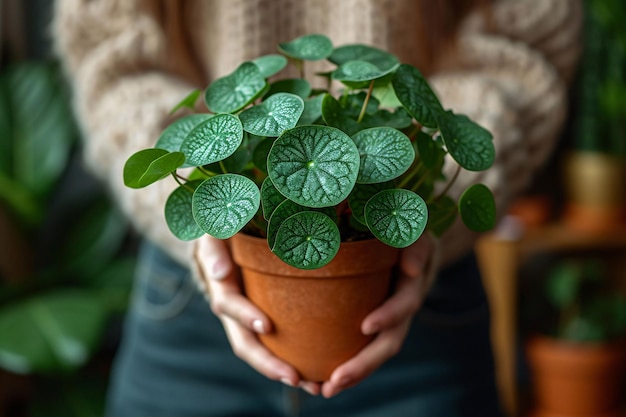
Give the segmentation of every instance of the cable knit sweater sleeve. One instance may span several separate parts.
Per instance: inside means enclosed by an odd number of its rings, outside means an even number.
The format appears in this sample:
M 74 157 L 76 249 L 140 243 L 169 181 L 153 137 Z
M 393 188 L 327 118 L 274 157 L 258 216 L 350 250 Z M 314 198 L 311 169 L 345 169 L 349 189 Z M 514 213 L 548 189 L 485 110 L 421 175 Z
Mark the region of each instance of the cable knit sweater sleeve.
M 126 214 L 133 218 L 133 224 L 155 242 L 165 248 L 179 261 L 188 264 L 191 258 L 191 246 L 175 238 L 169 231 L 164 221 L 163 208 L 165 201 L 175 182 L 163 181 L 141 190 L 126 189 L 122 181 L 123 164 L 131 154 L 141 149 L 153 146 L 164 126 L 168 113 L 192 88 L 189 84 L 160 70 L 165 46 L 164 34 L 156 22 L 139 9 L 138 0 L 110 0 L 104 1 L 64 0 L 56 2 L 54 28 L 57 48 L 74 88 L 74 104 L 85 137 L 84 152 L 87 164 L 92 172 L 106 183 Z

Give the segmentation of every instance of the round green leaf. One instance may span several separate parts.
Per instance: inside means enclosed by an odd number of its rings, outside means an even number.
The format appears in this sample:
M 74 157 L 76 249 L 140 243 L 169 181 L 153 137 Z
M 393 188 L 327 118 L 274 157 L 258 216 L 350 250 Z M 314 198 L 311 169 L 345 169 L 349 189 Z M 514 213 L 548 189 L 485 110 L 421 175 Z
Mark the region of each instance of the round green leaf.
M 180 151 L 182 143 L 188 134 L 201 123 L 214 116 L 210 114 L 192 114 L 178 119 L 169 125 L 161 134 L 154 147 L 167 150 L 171 152 Z M 191 166 L 184 163 L 183 167 Z
M 310 95 L 312 90 L 309 82 L 304 79 L 296 78 L 294 79 L 287 79 L 279 80 L 271 84 L 268 91 L 265 95 L 265 97 L 270 97 L 275 94 L 280 93 L 289 93 L 294 94 L 304 99 Z
M 328 59 L 337 65 L 340 66 L 350 61 L 363 61 L 374 65 L 380 71 L 387 73 L 395 69 L 399 64 L 399 60 L 393 55 L 389 53 L 371 46 L 359 44 L 354 44 L 350 45 L 346 45 L 336 48 Z
M 488 187 L 482 184 L 475 184 L 466 189 L 461 196 L 458 203 L 459 212 L 464 223 L 470 230 L 478 232 L 484 232 L 493 228 L 495 224 L 496 214 L 495 200 L 493 195 Z
M 386 127 L 376 127 L 374 128 L 366 129 L 359 132 L 352 137 L 359 151 L 360 157 L 360 167 L 357 182 L 365 184 L 378 183 L 392 180 L 403 174 L 412 164 L 415 157 L 415 153 L 413 147 L 409 138 L 397 129 Z
M 274 54 L 270 54 L 258 58 L 252 61 L 259 69 L 263 77 L 268 78 L 276 74 L 285 68 L 288 64 L 288 60 L 282 55 Z
M 185 161 L 185 155 L 180 152 L 171 152 L 161 149 L 144 149 L 132 155 L 126 162 L 123 171 L 124 184 L 131 188 L 143 188 L 161 179 L 182 166 Z
M 284 221 L 293 215 L 300 212 L 309 210 L 308 208 L 298 204 L 288 199 L 286 199 L 276 206 L 268 220 L 269 222 L 267 228 L 267 239 L 269 248 L 272 250 L 275 244 L 277 232 Z
M 302 114 L 298 122 L 298 125 L 303 125 L 312 124 L 322 117 L 322 103 L 326 94 L 321 94 L 316 96 L 308 98 L 304 102 L 304 109 Z
M 268 171 L 274 185 L 285 196 L 301 205 L 308 207 L 326 207 L 338 204 L 348 196 L 354 186 L 359 170 L 359 153 L 352 139 L 341 131 L 332 127 L 312 125 L 296 127 L 282 134 L 274 143 L 268 157 Z
M 261 136 L 279 136 L 283 131 L 295 127 L 304 109 L 304 103 L 302 99 L 296 95 L 288 93 L 278 93 L 271 96 L 261 104 L 248 108 L 239 115 L 244 130 L 250 133 Z
M 382 190 L 369 200 L 365 208 L 365 216 L 368 227 L 378 239 L 389 246 L 401 248 L 409 246 L 421 236 L 427 224 L 428 218 L 428 212 L 426 204 L 420 196 L 408 190 L 402 189 Z
M 443 112 L 443 108 L 439 100 L 422 74 L 413 66 L 406 64 L 402 64 L 397 69 L 392 80 L 392 84 L 397 98 L 408 112 L 411 115 L 420 123 L 425 126 L 435 128 L 437 124 L 436 116 L 441 112 Z
M 363 81 L 368 81 L 377 79 L 387 74 L 373 64 L 365 61 L 350 61 L 343 64 L 332 73 L 332 77 L 337 80 L 342 81 L 358 82 Z
M 451 112 L 441 113 L 438 119 L 441 135 L 450 154 L 456 162 L 464 168 L 471 171 L 480 171 L 485 170 L 492 166 L 495 158 L 495 149 L 491 133 L 465 116 L 461 115 L 456 115 Z
M 307 270 L 319 268 L 329 263 L 336 255 L 340 246 L 340 234 L 337 226 L 332 219 L 322 213 L 311 211 L 305 211 L 293 215 L 284 221 L 278 231 L 273 252 L 286 263 L 297 268 Z
M 243 176 L 235 174 L 226 174 L 210 178 L 198 186 L 193 194 L 192 203 L 193 217 L 200 228 L 208 234 L 219 239 L 228 239 L 238 232 L 254 217 L 260 205 L 260 194 L 259 190 L 253 181 Z
M 365 213 L 365 206 L 370 199 L 380 191 L 394 188 L 393 182 L 382 182 L 384 183 L 370 184 L 359 184 L 357 183 L 348 198 L 348 203 L 354 217 L 357 221 L 366 226 Z
M 239 119 L 235 116 L 228 114 L 219 114 L 201 123 L 192 130 L 186 137 L 181 145 L 181 150 L 186 156 L 187 163 L 193 166 L 201 166 L 225 159 L 236 151 L 243 139 L 243 128 Z
M 445 153 L 440 144 L 429 135 L 421 131 L 419 131 L 415 139 L 415 143 L 419 154 L 420 160 L 426 168 L 431 169 L 438 167 L 445 155 Z
M 448 196 L 444 196 L 432 203 L 428 204 L 429 217 L 427 227 L 435 236 L 440 236 L 453 224 L 456 219 L 458 211 L 456 202 Z
M 300 37 L 289 42 L 281 43 L 278 46 L 279 51 L 292 58 L 315 61 L 327 58 L 333 51 L 333 46 L 331 40 L 326 36 L 319 34 L 312 34 Z
M 202 181 L 195 181 L 191 182 L 187 182 L 184 186 L 180 186 L 173 191 L 168 198 L 165 205 L 165 220 L 171 232 L 178 238 L 185 241 L 189 241 L 198 238 L 204 234 L 195 221 L 193 216 L 192 201 L 193 193 L 195 189 Z
M 262 93 L 266 85 L 266 81 L 258 66 L 251 62 L 245 62 L 238 67 L 234 72 L 224 77 L 217 79 L 206 89 L 205 96 L 205 101 L 208 109 L 215 113 L 234 113 L 247 105 Z
M 269 177 L 267 177 L 263 182 L 261 188 L 261 204 L 263 215 L 266 220 L 270 220 L 271 216 L 275 210 L 286 198 L 281 194 L 278 191 L 274 186 Z

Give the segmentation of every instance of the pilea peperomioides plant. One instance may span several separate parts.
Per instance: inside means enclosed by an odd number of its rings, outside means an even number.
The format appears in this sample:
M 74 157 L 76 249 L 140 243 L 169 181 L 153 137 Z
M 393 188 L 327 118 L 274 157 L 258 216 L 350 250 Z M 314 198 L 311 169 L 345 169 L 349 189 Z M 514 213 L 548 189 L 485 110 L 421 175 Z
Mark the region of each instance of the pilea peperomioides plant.
M 387 245 L 400 248 L 413 244 L 427 227 L 439 236 L 453 223 L 458 213 L 468 228 L 475 231 L 489 230 L 495 222 L 495 205 L 490 189 L 480 184 L 470 186 L 456 202 L 445 193 L 457 177 L 445 178 L 442 169 L 448 152 L 461 168 L 473 171 L 487 170 L 494 161 L 494 148 L 491 134 L 465 116 L 445 110 L 420 72 L 386 52 L 366 45 L 349 45 L 335 48 L 327 37 L 315 33 L 279 45 L 280 55 L 268 55 L 240 65 L 234 72 L 211 83 L 205 91 L 204 99 L 208 112 L 181 117 L 166 128 L 153 148 L 140 151 L 129 158 L 124 169 L 124 182 L 129 187 L 140 188 L 171 175 L 180 185 L 170 196 L 165 207 L 166 220 L 173 234 L 184 240 L 192 240 L 206 234 L 224 240 L 241 231 L 266 238 L 271 250 L 286 263 L 301 269 L 317 269 L 332 260 L 343 241 L 375 237 Z M 327 79 L 329 88 L 314 90 L 305 78 L 296 78 L 268 81 L 292 62 L 302 73 L 305 61 L 326 59 L 337 67 L 334 71 L 318 75 Z M 201 91 L 194 91 L 176 107 L 194 107 Z M 178 169 L 196 167 L 187 177 L 180 176 Z M 443 192 L 435 193 L 436 181 L 447 182 Z M 333 79 L 341 84 L 334 95 L 331 89 Z

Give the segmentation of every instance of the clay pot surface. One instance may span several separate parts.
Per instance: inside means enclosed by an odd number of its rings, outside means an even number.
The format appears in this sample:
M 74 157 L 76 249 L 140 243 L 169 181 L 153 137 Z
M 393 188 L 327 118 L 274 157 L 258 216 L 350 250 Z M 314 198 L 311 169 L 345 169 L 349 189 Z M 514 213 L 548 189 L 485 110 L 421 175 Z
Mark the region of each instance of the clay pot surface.
M 261 309 L 272 321 L 275 331 L 259 337 L 263 344 L 277 356 L 294 366 L 305 380 L 316 381 L 326 381 L 336 367 L 358 353 L 373 338 L 362 334 L 360 328 L 363 319 L 386 299 L 389 293 L 392 270 L 398 259 L 399 250 L 385 245 L 376 240 L 371 240 L 343 243 L 336 257 L 327 266 L 314 270 L 301 270 L 287 265 L 269 250 L 266 240 L 239 233 L 231 239 L 231 249 L 234 261 L 241 267 L 246 296 Z
M 579 344 L 542 337 L 535 337 L 526 343 L 526 353 L 531 370 L 533 390 L 537 408 L 533 416 L 538 417 L 603 417 L 620 416 L 623 405 L 623 383 L 626 366 L 626 347 L 624 343 L 602 344 Z

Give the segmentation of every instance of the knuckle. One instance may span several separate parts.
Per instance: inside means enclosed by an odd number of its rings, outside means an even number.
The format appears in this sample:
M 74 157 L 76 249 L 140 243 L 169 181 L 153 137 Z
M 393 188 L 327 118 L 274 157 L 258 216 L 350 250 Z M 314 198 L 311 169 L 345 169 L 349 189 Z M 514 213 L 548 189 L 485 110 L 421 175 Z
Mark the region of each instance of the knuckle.
M 219 300 L 213 299 L 210 304 L 211 310 L 216 316 L 220 316 L 224 314 L 224 304 L 223 302 Z

